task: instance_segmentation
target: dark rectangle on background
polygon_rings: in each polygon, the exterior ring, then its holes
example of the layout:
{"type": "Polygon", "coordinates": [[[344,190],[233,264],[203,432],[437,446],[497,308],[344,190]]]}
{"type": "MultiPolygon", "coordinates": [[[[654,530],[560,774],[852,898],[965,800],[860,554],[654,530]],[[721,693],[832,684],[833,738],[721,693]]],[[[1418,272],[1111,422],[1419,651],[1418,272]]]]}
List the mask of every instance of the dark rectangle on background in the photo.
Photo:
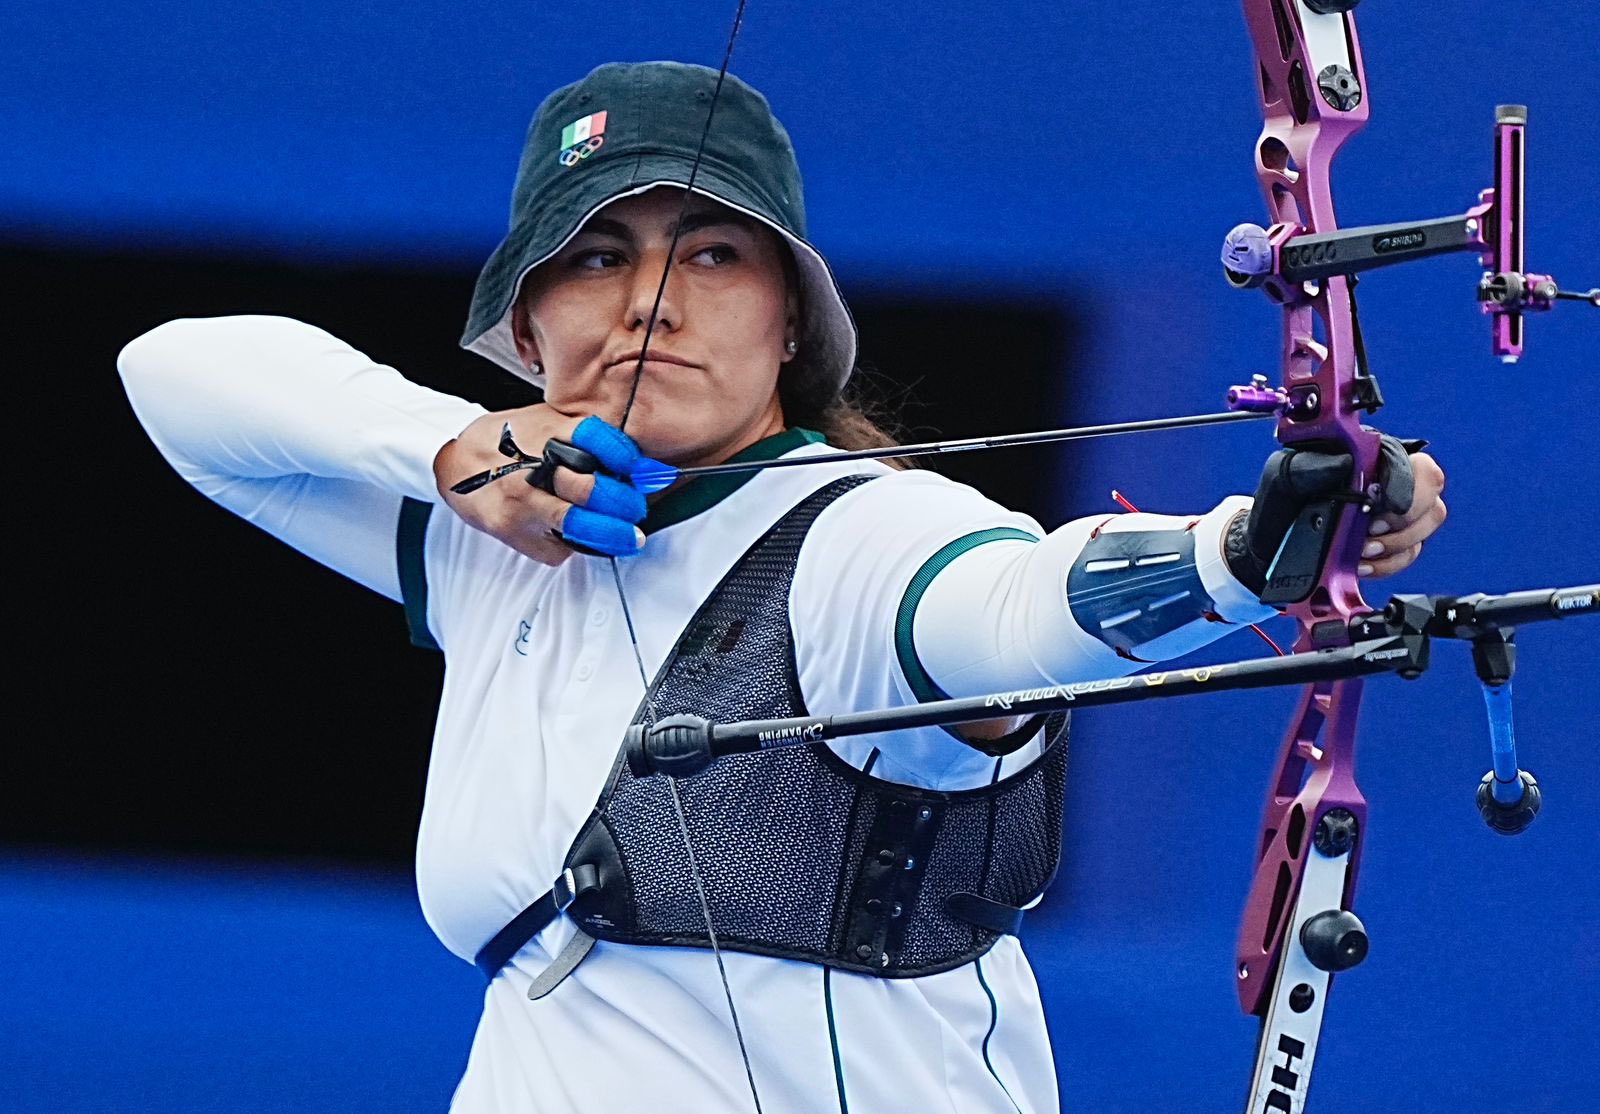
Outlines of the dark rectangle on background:
{"type": "MultiPolygon", "coordinates": [[[[15,615],[14,732],[0,786],[0,840],[107,849],[155,849],[408,862],[412,858],[442,661],[409,645],[400,607],[331,573],[193,492],[163,462],[133,417],[114,369],[119,348],[143,331],[174,317],[278,313],[317,324],[418,381],[501,410],[535,400],[530,388],[457,346],[473,273],[322,267],[202,256],[65,251],[0,247],[17,336],[7,347],[12,393],[10,490],[22,503],[13,521],[15,615]]],[[[905,403],[910,435],[920,439],[1033,429],[1064,412],[1056,387],[1074,326],[1053,303],[862,294],[851,301],[863,333],[863,360],[887,400],[905,403]]],[[[939,469],[1037,517],[1048,505],[1049,457],[1023,450],[948,457],[939,469]]]]}

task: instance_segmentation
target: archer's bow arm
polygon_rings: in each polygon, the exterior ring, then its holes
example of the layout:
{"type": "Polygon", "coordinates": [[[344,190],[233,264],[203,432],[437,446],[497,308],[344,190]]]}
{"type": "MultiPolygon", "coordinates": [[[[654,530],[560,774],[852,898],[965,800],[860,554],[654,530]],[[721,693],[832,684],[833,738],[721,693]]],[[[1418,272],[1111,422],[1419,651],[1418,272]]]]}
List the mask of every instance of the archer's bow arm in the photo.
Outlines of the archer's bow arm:
{"type": "Polygon", "coordinates": [[[1199,517],[1138,513],[1094,516],[1069,522],[1036,543],[1013,541],[974,546],[954,559],[931,580],[916,612],[913,629],[916,656],[943,696],[971,696],[1007,689],[1121,677],[1150,663],[1175,659],[1209,644],[1235,628],[1276,615],[1232,575],[1223,554],[1223,540],[1230,523],[1252,503],[1238,495],[1199,517]]]}

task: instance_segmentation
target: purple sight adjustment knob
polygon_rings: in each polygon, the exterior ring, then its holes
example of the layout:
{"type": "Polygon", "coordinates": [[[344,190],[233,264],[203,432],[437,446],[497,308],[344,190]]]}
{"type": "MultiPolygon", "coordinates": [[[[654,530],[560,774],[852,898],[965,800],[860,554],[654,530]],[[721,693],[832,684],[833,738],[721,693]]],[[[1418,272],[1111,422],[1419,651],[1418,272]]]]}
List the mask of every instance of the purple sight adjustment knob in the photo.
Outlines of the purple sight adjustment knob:
{"type": "Polygon", "coordinates": [[[1274,254],[1268,231],[1256,224],[1243,223],[1230,230],[1225,239],[1221,253],[1221,259],[1227,279],[1235,287],[1246,288],[1258,285],[1274,270],[1274,254]]]}
{"type": "Polygon", "coordinates": [[[1256,413],[1267,413],[1280,414],[1288,408],[1291,400],[1289,394],[1282,389],[1269,386],[1269,382],[1265,375],[1255,374],[1249,385],[1230,387],[1225,398],[1229,410],[1256,413]]]}

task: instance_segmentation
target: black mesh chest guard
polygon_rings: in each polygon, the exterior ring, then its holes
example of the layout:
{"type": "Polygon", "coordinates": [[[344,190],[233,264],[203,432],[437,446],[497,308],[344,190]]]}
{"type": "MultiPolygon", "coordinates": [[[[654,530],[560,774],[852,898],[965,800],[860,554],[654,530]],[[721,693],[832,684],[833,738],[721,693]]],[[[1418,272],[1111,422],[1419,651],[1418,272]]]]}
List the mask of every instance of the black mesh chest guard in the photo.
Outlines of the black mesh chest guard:
{"type": "MultiPolygon", "coordinates": [[[[1044,890],[1056,872],[1061,844],[1066,747],[1064,716],[1045,724],[1048,752],[1017,775],[971,791],[939,792],[884,783],[846,764],[820,743],[721,758],[702,773],[677,783],[700,876],[721,947],[890,977],[910,977],[951,969],[984,954],[1002,932],[1016,932],[1023,905],[1044,890]]],[[[802,541],[818,514],[835,499],[870,477],[849,477],[823,487],[787,514],[738,561],[692,619],[651,687],[657,716],[686,712],[726,720],[803,715],[788,608],[790,587],[802,541]]],[[[568,855],[565,865],[597,867],[600,889],[580,895],[567,912],[596,939],[632,944],[710,947],[666,776],[634,777],[620,753],[607,787],[568,855]]]]}

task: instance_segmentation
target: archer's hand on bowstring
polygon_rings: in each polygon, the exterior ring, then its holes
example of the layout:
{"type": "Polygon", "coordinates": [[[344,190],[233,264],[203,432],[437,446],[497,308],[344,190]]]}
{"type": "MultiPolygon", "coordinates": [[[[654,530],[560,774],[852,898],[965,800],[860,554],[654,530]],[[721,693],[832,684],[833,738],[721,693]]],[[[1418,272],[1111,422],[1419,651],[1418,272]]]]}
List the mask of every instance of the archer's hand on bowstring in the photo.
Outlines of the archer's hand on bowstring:
{"type": "MultiPolygon", "coordinates": [[[[1248,519],[1241,518],[1229,531],[1225,544],[1230,569],[1240,581],[1259,595],[1265,584],[1265,574],[1291,525],[1304,507],[1348,486],[1352,463],[1349,455],[1288,448],[1276,451],[1266,462],[1248,519]]],[[[1435,459],[1421,451],[1424,441],[1405,442],[1386,435],[1382,438],[1378,480],[1384,495],[1373,513],[1357,570],[1359,577],[1388,577],[1411,565],[1420,555],[1424,542],[1438,530],[1448,514],[1442,496],[1446,476],[1435,459]]]]}
{"type": "Polygon", "coordinates": [[[627,476],[641,455],[631,438],[596,417],[571,417],[541,403],[527,407],[482,415],[439,451],[434,460],[435,481],[446,504],[464,521],[536,561],[555,567],[577,552],[617,556],[631,555],[644,545],[644,534],[634,525],[646,516],[645,497],[618,476],[627,476]]]}

